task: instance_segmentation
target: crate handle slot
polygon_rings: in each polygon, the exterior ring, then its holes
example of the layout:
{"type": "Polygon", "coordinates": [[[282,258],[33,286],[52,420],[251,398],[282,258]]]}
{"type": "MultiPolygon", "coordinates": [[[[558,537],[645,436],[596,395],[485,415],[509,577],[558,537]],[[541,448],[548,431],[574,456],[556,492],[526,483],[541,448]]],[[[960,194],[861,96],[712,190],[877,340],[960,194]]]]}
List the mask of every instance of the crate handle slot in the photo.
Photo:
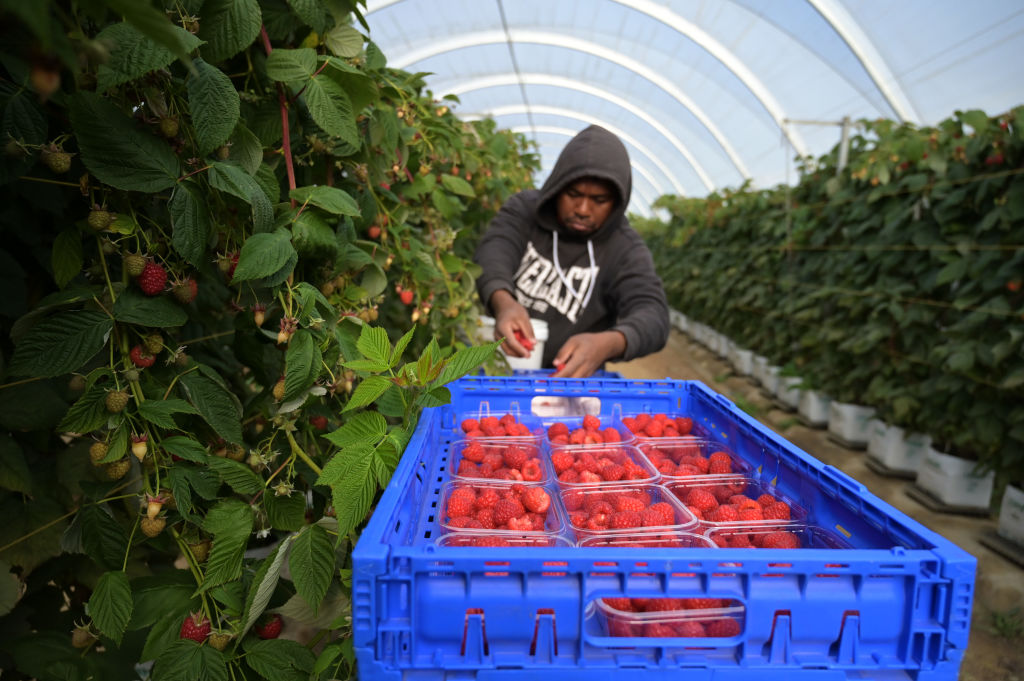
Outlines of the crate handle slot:
{"type": "Polygon", "coordinates": [[[771,635],[768,641],[764,646],[762,653],[771,664],[790,664],[792,660],[791,610],[779,610],[774,613],[771,635]]]}
{"type": "Polygon", "coordinates": [[[557,633],[554,610],[549,608],[539,608],[535,615],[535,627],[530,646],[530,655],[535,657],[537,662],[553,662],[558,653],[557,633]]]}
{"type": "Polygon", "coordinates": [[[489,652],[489,647],[486,634],[484,609],[479,608],[468,608],[465,615],[464,628],[460,654],[464,657],[469,657],[472,663],[482,663],[489,652]]]}
{"type": "Polygon", "coordinates": [[[846,610],[843,615],[839,636],[830,646],[829,653],[838,664],[856,664],[857,658],[860,633],[860,610],[846,610]]]}

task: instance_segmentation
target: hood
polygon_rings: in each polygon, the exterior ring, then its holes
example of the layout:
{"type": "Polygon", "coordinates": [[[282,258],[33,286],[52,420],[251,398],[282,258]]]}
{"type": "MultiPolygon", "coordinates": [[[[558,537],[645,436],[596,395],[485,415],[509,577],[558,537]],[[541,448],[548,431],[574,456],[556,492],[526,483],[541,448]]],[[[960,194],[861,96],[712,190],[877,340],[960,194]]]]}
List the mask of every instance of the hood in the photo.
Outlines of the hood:
{"type": "Polygon", "coordinates": [[[599,238],[615,230],[623,221],[631,193],[631,168],[627,150],[618,137],[600,126],[592,125],[580,132],[567,143],[540,192],[537,214],[538,222],[546,229],[558,232],[560,236],[572,239],[581,238],[560,225],[557,219],[556,200],[560,192],[569,185],[585,177],[595,177],[610,182],[618,192],[618,200],[605,222],[590,238],[599,238]]]}

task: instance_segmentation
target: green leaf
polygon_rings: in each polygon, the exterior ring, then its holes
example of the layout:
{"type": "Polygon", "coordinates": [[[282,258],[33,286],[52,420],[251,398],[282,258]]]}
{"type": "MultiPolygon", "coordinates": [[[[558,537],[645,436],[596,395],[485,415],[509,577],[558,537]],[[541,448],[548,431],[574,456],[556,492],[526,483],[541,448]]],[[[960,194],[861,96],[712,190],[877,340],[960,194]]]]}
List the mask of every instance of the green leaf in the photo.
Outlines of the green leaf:
{"type": "Polygon", "coordinates": [[[252,530],[254,521],[252,509],[247,503],[236,499],[228,499],[220,502],[209,511],[203,523],[203,528],[214,537],[206,569],[205,578],[199,589],[200,593],[216,586],[237,579],[241,576],[243,556],[252,530]]]}
{"type": "Polygon", "coordinates": [[[334,56],[345,58],[357,57],[362,51],[364,39],[361,33],[351,26],[343,25],[339,25],[327,32],[324,36],[324,43],[334,56]]]}
{"type": "Polygon", "coordinates": [[[218,68],[210,65],[200,58],[193,61],[194,70],[187,82],[188,99],[200,155],[205,155],[227,142],[239,120],[240,110],[240,102],[238,92],[228,76],[218,68]]]}
{"type": "Polygon", "coordinates": [[[437,384],[446,384],[456,380],[469,373],[474,371],[492,356],[500,344],[500,340],[482,345],[467,347],[459,350],[450,358],[446,362],[440,376],[437,380],[437,384]]]}
{"type": "Polygon", "coordinates": [[[244,624],[240,637],[244,636],[255,623],[265,610],[277,586],[288,548],[293,540],[294,534],[286,538],[275,548],[273,553],[264,560],[253,579],[247,598],[245,613],[244,624]]]}
{"type": "Polygon", "coordinates": [[[317,210],[313,209],[308,209],[303,211],[292,221],[292,243],[299,256],[303,258],[333,259],[338,250],[338,238],[334,231],[317,210]]]}
{"type": "Polygon", "coordinates": [[[385,364],[389,362],[392,350],[387,331],[381,327],[374,327],[367,325],[363,325],[359,338],[357,342],[357,348],[364,358],[386,363],[385,364]]]}
{"type": "Polygon", "coordinates": [[[240,253],[239,260],[232,279],[232,283],[260,279],[274,275],[287,266],[292,257],[297,257],[291,242],[289,233],[285,230],[278,230],[274,232],[254,234],[247,239],[243,245],[240,253]]]}
{"type": "Polygon", "coordinates": [[[158,328],[169,328],[181,326],[188,321],[188,314],[184,308],[171,299],[165,296],[147,296],[132,289],[126,289],[116,300],[113,307],[113,313],[116,320],[120,322],[158,328]]]}
{"type": "Polygon", "coordinates": [[[21,597],[22,592],[21,583],[18,577],[10,571],[12,566],[5,561],[0,561],[0,618],[11,612],[21,597]]]}
{"type": "Polygon", "coordinates": [[[77,520],[81,527],[82,548],[96,564],[107,570],[117,570],[122,566],[125,554],[128,547],[128,535],[123,527],[111,514],[107,504],[83,506],[78,515],[77,520]]]}
{"type": "Polygon", "coordinates": [[[247,495],[252,495],[261,491],[264,486],[261,478],[247,466],[231,459],[214,456],[207,459],[207,463],[210,469],[218,473],[224,481],[237,493],[247,495]]]}
{"type": "Polygon", "coordinates": [[[278,681],[308,681],[315,661],[313,653],[298,642],[284,639],[273,639],[271,640],[260,640],[246,646],[246,662],[263,678],[278,681]]]}
{"type": "Polygon", "coordinates": [[[947,359],[946,364],[950,370],[960,372],[969,371],[974,365],[974,352],[969,348],[955,350],[947,359]]]}
{"type": "Polygon", "coordinates": [[[322,73],[310,79],[304,91],[303,96],[314,122],[327,134],[337,137],[356,148],[360,148],[360,142],[355,113],[350,100],[344,89],[329,76],[322,73]]]}
{"type": "Polygon", "coordinates": [[[365,518],[370,509],[376,489],[376,485],[372,467],[375,450],[370,446],[356,444],[348,447],[340,451],[327,463],[318,479],[317,484],[326,485],[331,488],[334,507],[339,528],[339,536],[345,536],[365,518]]]}
{"type": "Polygon", "coordinates": [[[103,386],[94,384],[88,388],[84,394],[74,403],[64,416],[57,428],[58,431],[65,432],[87,433],[100,428],[106,423],[110,414],[105,407],[105,396],[107,391],[103,386]]]}
{"type": "Polygon", "coordinates": [[[106,636],[110,638],[119,646],[133,610],[133,602],[131,588],[127,575],[119,570],[104,573],[97,582],[89,601],[89,613],[98,629],[106,636]]]}
{"type": "Polygon", "coordinates": [[[33,326],[15,349],[11,362],[10,371],[12,375],[29,375],[37,377],[50,377],[59,376],[78,369],[96,354],[106,343],[113,326],[113,320],[103,313],[91,311],[64,311],[47,318],[33,326]]]}
{"type": "Polygon", "coordinates": [[[300,531],[305,525],[306,500],[303,494],[295,492],[289,495],[280,496],[268,492],[262,496],[269,524],[275,529],[289,531],[300,531]]]}
{"type": "MultiPolygon", "coordinates": [[[[202,464],[206,463],[208,456],[204,447],[198,442],[190,437],[182,436],[173,436],[162,439],[160,445],[166,452],[182,459],[202,464]]],[[[140,414],[142,411],[142,405],[150,404],[150,400],[140,404],[140,414]]],[[[192,406],[185,404],[194,411],[189,413],[198,413],[192,406]]],[[[170,402],[181,402],[181,400],[167,400],[170,402]]]]}
{"type": "Polygon", "coordinates": [[[356,413],[343,425],[338,429],[323,436],[339,448],[344,448],[355,445],[364,445],[375,446],[387,435],[387,422],[381,414],[371,411],[356,413]]]}
{"type": "Polygon", "coordinates": [[[182,375],[180,382],[186,393],[186,397],[219,436],[232,443],[242,443],[241,418],[241,409],[236,397],[216,382],[206,377],[192,373],[182,375]]]}
{"type": "Polygon", "coordinates": [[[260,32],[262,21],[261,9],[257,0],[206,0],[202,8],[202,19],[198,36],[208,43],[201,48],[202,56],[209,62],[216,63],[231,57],[250,45],[256,38],[260,32]]]}
{"type": "MultiPolygon", "coordinates": [[[[231,145],[229,151],[229,159],[236,162],[250,175],[255,175],[261,166],[263,157],[263,146],[259,138],[239,120],[231,136],[231,145]]],[[[257,179],[258,183],[266,195],[266,189],[257,179]]],[[[268,196],[271,202],[276,201],[275,197],[268,196]]]]}
{"type": "Polygon", "coordinates": [[[18,495],[6,494],[0,496],[0,514],[5,520],[0,526],[0,546],[6,547],[0,554],[0,559],[22,568],[22,574],[27,574],[48,559],[61,554],[61,537],[67,524],[62,518],[66,512],[65,507],[44,496],[37,496],[28,504],[18,495]]]}
{"type": "Polygon", "coordinates": [[[475,192],[472,186],[465,180],[459,177],[449,174],[443,174],[441,178],[441,182],[445,189],[458,195],[471,198],[475,197],[475,192]]]}
{"type": "Polygon", "coordinates": [[[365,291],[366,297],[375,297],[384,292],[388,284],[387,276],[381,267],[372,262],[364,271],[359,283],[365,291]]]}
{"type": "Polygon", "coordinates": [[[139,577],[131,580],[131,585],[134,602],[132,617],[127,629],[133,631],[150,627],[163,618],[175,618],[188,612],[199,609],[202,604],[191,596],[195,588],[194,575],[188,570],[165,570],[156,575],[139,577]]]}
{"type": "Polygon", "coordinates": [[[8,434],[0,436],[0,487],[9,490],[22,493],[27,495],[31,494],[32,481],[30,472],[21,448],[8,434]]]}
{"type": "Polygon", "coordinates": [[[231,163],[223,162],[216,162],[211,165],[208,176],[212,187],[237,197],[249,203],[252,209],[253,225],[256,232],[266,232],[273,228],[273,210],[269,200],[258,182],[241,168],[231,163]]]}
{"type": "Polygon", "coordinates": [[[344,412],[371,404],[394,384],[385,376],[368,376],[362,380],[353,392],[343,411],[344,412]]]}
{"type": "Polygon", "coordinates": [[[285,49],[278,48],[272,51],[266,60],[266,73],[273,80],[287,83],[304,82],[311,77],[316,70],[316,52],[313,48],[285,49]]]}
{"type": "Polygon", "coordinates": [[[83,162],[90,172],[100,181],[118,189],[148,193],[155,193],[172,187],[181,173],[178,157],[166,142],[143,130],[114,104],[94,93],[80,91],[70,98],[70,118],[83,162]]]}
{"type": "Polygon", "coordinates": [[[176,413],[198,414],[199,412],[190,404],[184,400],[175,398],[164,400],[146,400],[138,404],[138,413],[141,418],[152,423],[158,427],[171,430],[179,429],[172,416],[176,413]]]}
{"type": "Polygon", "coordinates": [[[1024,384],[1024,367],[1017,367],[1005,376],[1000,383],[999,387],[1004,390],[1012,390],[1024,384]]]}
{"type": "MultiPolygon", "coordinates": [[[[47,119],[38,102],[38,97],[28,90],[23,90],[7,100],[2,119],[4,145],[13,140],[25,145],[41,145],[47,140],[47,119]]],[[[6,156],[0,158],[0,183],[6,183],[15,180],[31,167],[35,160],[34,155],[28,154],[19,159],[6,156]]]]}
{"type": "Polygon", "coordinates": [[[936,276],[936,285],[943,285],[962,278],[966,275],[969,264],[969,259],[965,257],[956,260],[946,265],[936,276]]]}
{"type": "Polygon", "coordinates": [[[51,263],[55,281],[58,287],[62,289],[76,276],[82,271],[83,261],[83,252],[81,240],[77,230],[70,228],[62,231],[55,238],[51,255],[51,263]]]}
{"type": "Polygon", "coordinates": [[[337,188],[325,186],[305,186],[291,190],[290,197],[300,203],[309,203],[336,215],[346,215],[357,217],[361,214],[357,203],[346,191],[337,188]]]}
{"type": "Polygon", "coordinates": [[[172,23],[166,14],[145,3],[140,3],[135,0],[105,0],[105,4],[118,15],[122,16],[134,27],[154,42],[165,47],[187,64],[189,59],[188,53],[195,49],[195,38],[172,23]]]}
{"type": "Polygon", "coordinates": [[[287,0],[288,4],[296,15],[307,25],[319,34],[321,34],[327,30],[330,22],[330,18],[324,5],[321,0],[287,0]]]}
{"type": "MultiPolygon", "coordinates": [[[[156,41],[129,23],[124,22],[106,27],[95,39],[111,46],[109,57],[106,62],[99,64],[97,71],[97,91],[104,92],[121,84],[137,79],[146,74],[167,66],[176,59],[176,52],[160,42],[156,41]]],[[[194,50],[201,44],[201,40],[184,29],[165,19],[167,26],[165,33],[167,37],[166,43],[177,44],[177,54],[183,57],[194,50]]]]}
{"type": "Polygon", "coordinates": [[[306,527],[296,538],[289,557],[289,563],[292,579],[300,596],[307,601],[315,613],[326,593],[334,574],[335,558],[332,541],[324,529],[314,524],[306,527]]]}
{"type": "Polygon", "coordinates": [[[152,681],[229,681],[227,662],[224,655],[211,646],[200,644],[188,639],[178,639],[166,647],[156,660],[153,670],[152,681]]]}
{"type": "Polygon", "coordinates": [[[300,329],[293,335],[288,344],[285,361],[286,370],[285,375],[285,394],[284,401],[289,401],[296,398],[314,384],[320,374],[322,362],[321,352],[314,339],[312,333],[305,329],[300,329]]]}

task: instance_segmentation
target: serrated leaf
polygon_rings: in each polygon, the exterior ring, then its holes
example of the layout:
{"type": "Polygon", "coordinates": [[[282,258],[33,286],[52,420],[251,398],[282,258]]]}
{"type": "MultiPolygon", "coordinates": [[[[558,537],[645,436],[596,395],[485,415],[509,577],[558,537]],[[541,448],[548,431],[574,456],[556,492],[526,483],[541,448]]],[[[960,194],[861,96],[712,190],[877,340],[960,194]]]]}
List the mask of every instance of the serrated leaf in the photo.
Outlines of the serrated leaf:
{"type": "Polygon", "coordinates": [[[216,586],[239,578],[242,573],[243,555],[247,545],[254,521],[252,508],[244,502],[236,499],[228,499],[220,502],[209,511],[203,522],[203,529],[214,536],[212,547],[207,563],[204,581],[199,588],[200,593],[216,586]]]}
{"type": "Polygon", "coordinates": [[[119,570],[104,573],[97,582],[89,601],[89,613],[96,627],[119,646],[133,610],[133,604],[131,588],[127,575],[119,570]]]}
{"type": "Polygon", "coordinates": [[[70,98],[70,117],[83,162],[90,172],[100,181],[122,190],[155,193],[172,187],[181,173],[178,157],[165,142],[142,129],[116,106],[98,95],[85,91],[80,91],[70,98]]]}
{"type": "MultiPolygon", "coordinates": [[[[231,137],[231,145],[229,151],[229,159],[238,163],[249,175],[255,175],[261,166],[263,157],[263,146],[258,137],[244,125],[240,120],[234,130],[231,137]]],[[[266,187],[258,181],[257,182],[266,195],[266,187]]],[[[276,197],[267,196],[271,202],[276,201],[276,197]]]]}
{"type": "Polygon", "coordinates": [[[206,248],[210,238],[212,224],[207,204],[202,198],[198,188],[190,179],[179,184],[174,190],[168,205],[172,229],[172,246],[188,262],[198,268],[206,258],[206,248]]]}
{"type": "Polygon", "coordinates": [[[344,58],[350,58],[358,56],[362,52],[364,39],[358,30],[350,26],[345,25],[341,25],[333,28],[324,35],[324,42],[328,49],[336,56],[344,58]]]}
{"type": "Polygon", "coordinates": [[[244,243],[241,250],[238,263],[233,276],[232,283],[265,278],[278,272],[287,265],[291,257],[297,256],[292,246],[288,232],[284,230],[278,230],[270,233],[253,234],[244,243]]]}
{"type": "Polygon", "coordinates": [[[297,82],[303,82],[312,76],[316,69],[316,52],[313,48],[283,49],[279,48],[272,51],[266,60],[266,67],[267,75],[273,80],[286,83],[297,82]]]}
{"type": "MultiPolygon", "coordinates": [[[[166,452],[182,459],[199,463],[205,463],[208,457],[205,448],[198,442],[190,437],[182,436],[173,436],[162,439],[160,445],[166,452]]],[[[191,413],[198,413],[192,406],[185,403],[190,409],[194,409],[191,413]]],[[[182,402],[179,400],[167,400],[174,402],[182,402]]],[[[147,401],[142,404],[149,404],[151,401],[147,401]]],[[[140,414],[142,409],[140,404],[140,414]]]]}
{"type": "Polygon", "coordinates": [[[399,340],[396,344],[391,356],[390,366],[393,368],[399,363],[406,348],[411,341],[415,334],[416,328],[414,325],[399,340]]]}
{"type": "Polygon", "coordinates": [[[323,436],[328,440],[340,448],[361,444],[375,447],[387,433],[387,423],[383,416],[376,412],[368,411],[358,413],[349,418],[347,422],[338,429],[323,436]]]}
{"type": "Polygon", "coordinates": [[[171,299],[165,296],[147,296],[132,289],[126,289],[116,300],[113,307],[113,313],[116,320],[120,322],[158,328],[171,328],[181,326],[188,321],[188,315],[184,308],[171,299]]]}
{"type": "Polygon", "coordinates": [[[216,382],[208,378],[191,373],[182,375],[180,382],[185,391],[188,400],[215,431],[228,442],[239,443],[243,442],[241,426],[241,409],[236,397],[216,382]]]}
{"type": "Polygon", "coordinates": [[[246,603],[244,624],[240,637],[244,636],[255,623],[267,607],[279,581],[282,567],[289,547],[294,538],[293,534],[284,539],[266,559],[262,562],[253,579],[247,597],[246,603]]]}
{"type": "Polygon", "coordinates": [[[215,471],[234,491],[240,494],[252,495],[262,490],[264,486],[262,479],[247,466],[231,459],[214,456],[207,458],[207,464],[211,470],[215,471]]]}
{"type": "Polygon", "coordinates": [[[308,26],[318,33],[323,33],[329,26],[330,18],[322,0],[287,0],[288,4],[296,15],[308,26]]]}
{"type": "Polygon", "coordinates": [[[200,59],[195,59],[193,63],[193,72],[189,77],[187,83],[188,99],[200,155],[205,155],[227,142],[239,120],[240,110],[240,101],[238,92],[229,78],[224,72],[200,59]]]}
{"type": "Polygon", "coordinates": [[[0,435],[0,488],[22,493],[27,495],[31,493],[32,480],[30,472],[21,448],[8,434],[0,435]]]}
{"type": "Polygon", "coordinates": [[[178,639],[166,647],[158,657],[153,668],[152,681],[228,681],[229,677],[227,663],[224,655],[211,646],[199,644],[189,639],[178,639]]]}
{"type": "Polygon", "coordinates": [[[202,603],[191,598],[195,585],[194,577],[189,570],[164,570],[157,575],[138,577],[131,580],[131,585],[134,603],[132,617],[127,628],[128,632],[150,627],[162,618],[173,617],[199,609],[202,603]]]}
{"type": "Polygon", "coordinates": [[[293,399],[306,390],[314,383],[319,376],[322,365],[322,359],[321,352],[315,341],[311,332],[305,329],[300,329],[293,335],[288,344],[285,361],[285,401],[293,399]]]}
{"type": "Polygon", "coordinates": [[[334,574],[335,559],[332,541],[325,530],[317,525],[310,525],[298,534],[291,549],[289,563],[292,579],[300,596],[310,605],[315,613],[326,593],[334,574]]]}
{"type": "Polygon", "coordinates": [[[381,267],[375,263],[371,263],[364,271],[359,283],[365,291],[365,297],[375,297],[384,292],[388,284],[387,276],[381,267]]]}
{"type": "Polygon", "coordinates": [[[943,285],[962,278],[966,275],[969,263],[968,258],[964,257],[956,260],[946,265],[936,276],[936,284],[943,285]]]}
{"type": "Polygon", "coordinates": [[[201,53],[206,60],[213,63],[222,61],[236,54],[253,43],[259,33],[262,22],[261,9],[257,0],[206,0],[202,8],[202,19],[198,36],[208,44],[201,47],[201,53]]]}
{"type": "Polygon", "coordinates": [[[364,325],[361,330],[357,344],[357,348],[364,358],[369,359],[387,364],[390,359],[392,349],[387,332],[384,328],[364,325]]]}
{"type": "Polygon", "coordinates": [[[478,346],[465,347],[455,352],[446,362],[440,376],[437,380],[438,384],[447,384],[475,370],[492,357],[501,342],[496,341],[478,346]]]}
{"type": "Polygon", "coordinates": [[[232,195],[249,203],[252,209],[252,214],[254,230],[261,233],[269,231],[273,226],[273,210],[270,202],[259,183],[239,166],[226,162],[214,162],[210,167],[208,174],[210,183],[214,188],[232,195]]]}
{"type": "Polygon", "coordinates": [[[332,228],[316,209],[305,209],[293,220],[291,225],[293,246],[300,257],[332,260],[338,250],[338,240],[337,236],[332,228]]]}
{"type": "Polygon", "coordinates": [[[303,95],[311,116],[318,126],[329,135],[337,137],[356,148],[361,147],[355,113],[350,100],[343,87],[326,74],[322,73],[311,78],[306,86],[303,95]]]}
{"type": "Polygon", "coordinates": [[[363,520],[369,511],[377,487],[372,470],[374,451],[370,446],[357,444],[348,447],[337,453],[324,467],[316,483],[329,486],[332,492],[332,498],[339,527],[339,536],[345,536],[363,520]]]}
{"type": "Polygon", "coordinates": [[[261,640],[246,646],[246,662],[263,678],[278,681],[308,681],[315,661],[313,653],[298,642],[282,639],[261,640]]]}
{"type": "Polygon", "coordinates": [[[385,372],[389,367],[389,363],[385,361],[360,359],[342,363],[343,366],[358,372],[385,372]]]}
{"type": "Polygon", "coordinates": [[[263,497],[264,506],[270,526],[277,530],[292,531],[298,531],[305,526],[306,501],[303,494],[295,492],[289,495],[279,496],[268,491],[263,497]]]}
{"type": "Polygon", "coordinates": [[[106,343],[113,326],[113,320],[103,313],[91,311],[63,311],[41,321],[34,326],[16,347],[11,361],[10,372],[14,375],[29,375],[37,377],[51,377],[58,376],[77,370],[97,353],[106,343]]]}
{"type": "Polygon", "coordinates": [[[460,196],[471,198],[475,197],[475,192],[472,186],[465,180],[459,177],[449,174],[443,174],[441,178],[441,182],[445,189],[460,196]]]}
{"type": "Polygon", "coordinates": [[[81,240],[77,230],[67,229],[58,234],[54,241],[51,257],[51,263],[55,281],[58,287],[62,289],[82,271],[83,261],[83,252],[81,240]]]}
{"type": "Polygon", "coordinates": [[[275,610],[283,616],[302,623],[314,629],[331,629],[336,627],[338,622],[351,612],[348,590],[336,580],[331,583],[326,595],[321,602],[319,610],[315,613],[306,601],[297,594],[288,599],[285,604],[275,610]]]}
{"type": "Polygon", "coordinates": [[[167,48],[187,64],[189,59],[188,53],[195,48],[190,39],[182,35],[181,30],[172,23],[167,15],[148,4],[140,3],[135,0],[105,0],[105,4],[116,14],[122,16],[134,27],[151,40],[167,48]]]}
{"type": "Polygon", "coordinates": [[[81,508],[77,520],[81,528],[81,536],[82,548],[96,564],[107,570],[115,570],[121,568],[128,545],[128,536],[124,528],[110,513],[106,505],[90,504],[81,508]]]}
{"type": "Polygon", "coordinates": [[[119,460],[128,454],[128,429],[122,420],[110,436],[107,442],[108,446],[108,450],[106,456],[101,459],[101,463],[108,463],[119,460]]]}
{"type": "MultiPolygon", "coordinates": [[[[125,22],[109,26],[99,33],[95,39],[111,46],[108,59],[97,67],[97,91],[102,92],[167,66],[176,59],[175,51],[156,41],[129,23],[125,22]]],[[[186,54],[196,49],[202,41],[184,29],[167,21],[166,35],[169,43],[172,39],[179,45],[178,55],[186,54]]]]}
{"type": "Polygon", "coordinates": [[[179,428],[173,418],[173,414],[177,413],[196,414],[200,413],[193,406],[184,400],[173,398],[165,400],[146,400],[138,404],[138,413],[140,417],[162,428],[173,430],[179,428]]]}
{"type": "Polygon", "coordinates": [[[389,379],[382,376],[369,376],[362,380],[353,392],[343,411],[344,412],[371,404],[394,384],[389,379]]]}
{"type": "Polygon", "coordinates": [[[357,203],[348,193],[335,187],[321,186],[308,186],[296,188],[290,191],[290,197],[300,203],[309,203],[336,215],[346,215],[358,217],[361,213],[357,203]]]}

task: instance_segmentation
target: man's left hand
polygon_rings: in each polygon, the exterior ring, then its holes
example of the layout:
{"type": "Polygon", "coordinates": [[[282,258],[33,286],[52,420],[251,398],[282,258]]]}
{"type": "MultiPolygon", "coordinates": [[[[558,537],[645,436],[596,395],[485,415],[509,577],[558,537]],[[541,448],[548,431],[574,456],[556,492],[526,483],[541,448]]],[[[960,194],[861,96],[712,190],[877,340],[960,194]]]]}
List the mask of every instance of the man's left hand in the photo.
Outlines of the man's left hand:
{"type": "Polygon", "coordinates": [[[582,333],[571,336],[560,349],[553,361],[556,371],[552,376],[558,378],[582,378],[589,377],[607,361],[620,356],[625,352],[626,344],[624,335],[617,331],[606,331],[594,333],[582,333]]]}

